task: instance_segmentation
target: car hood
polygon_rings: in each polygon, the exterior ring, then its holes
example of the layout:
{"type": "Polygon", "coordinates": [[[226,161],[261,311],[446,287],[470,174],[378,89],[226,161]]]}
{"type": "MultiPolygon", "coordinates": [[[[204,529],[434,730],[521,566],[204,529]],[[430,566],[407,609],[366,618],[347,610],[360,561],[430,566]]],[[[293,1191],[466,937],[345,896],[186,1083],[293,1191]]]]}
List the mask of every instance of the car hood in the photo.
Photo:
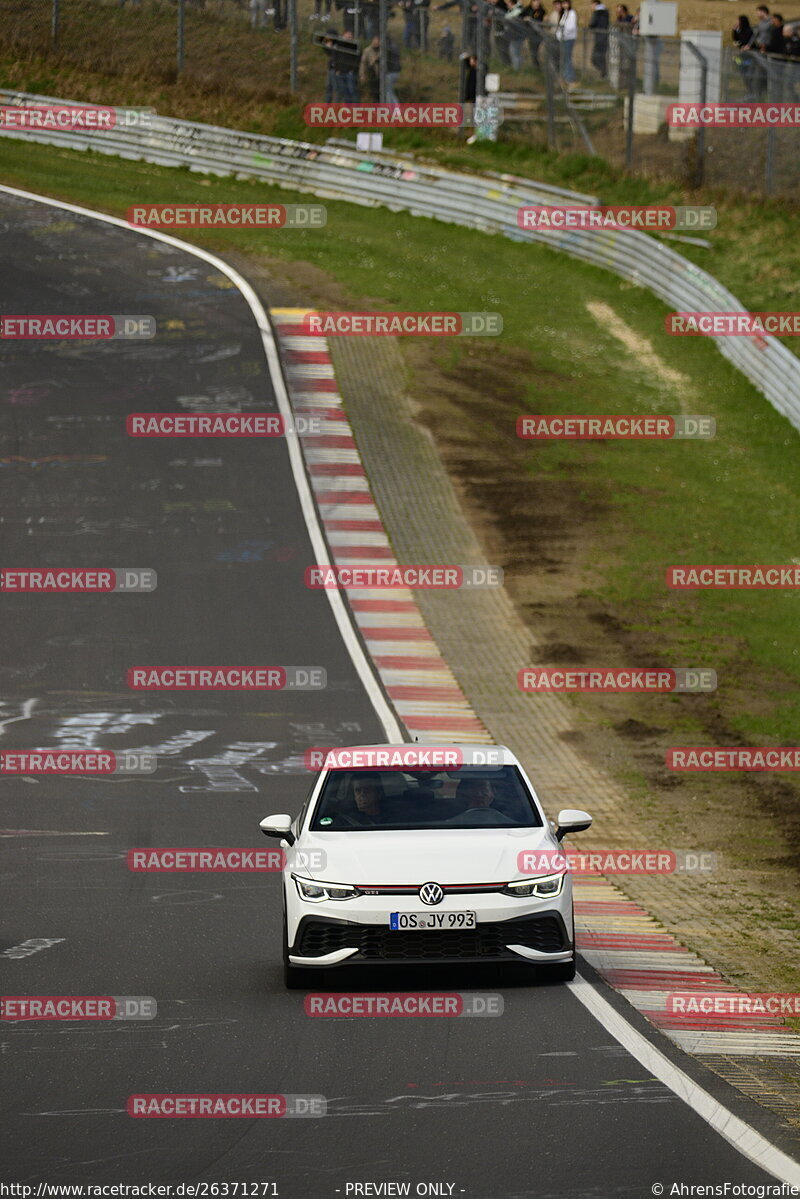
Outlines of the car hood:
{"type": "MultiPolygon", "coordinates": [[[[498,882],[524,877],[518,866],[518,854],[524,850],[556,850],[558,844],[548,828],[482,829],[465,830],[373,831],[342,831],[305,835],[298,849],[324,852],[325,868],[297,867],[297,872],[306,877],[364,886],[417,885],[432,881],[447,885],[498,882]]],[[[291,866],[293,855],[289,850],[288,859],[291,866]]],[[[549,870],[543,869],[535,873],[546,874],[549,870]]]]}

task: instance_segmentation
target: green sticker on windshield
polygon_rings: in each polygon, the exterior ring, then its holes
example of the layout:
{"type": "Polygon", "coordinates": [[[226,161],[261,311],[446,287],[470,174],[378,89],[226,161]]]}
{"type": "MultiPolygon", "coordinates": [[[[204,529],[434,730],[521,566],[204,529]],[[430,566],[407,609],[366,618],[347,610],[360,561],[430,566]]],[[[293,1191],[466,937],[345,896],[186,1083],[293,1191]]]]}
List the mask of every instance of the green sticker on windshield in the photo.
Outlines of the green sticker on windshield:
{"type": "Polygon", "coordinates": [[[323,817],[320,821],[320,825],[330,825],[334,820],[330,817],[323,817]]]}

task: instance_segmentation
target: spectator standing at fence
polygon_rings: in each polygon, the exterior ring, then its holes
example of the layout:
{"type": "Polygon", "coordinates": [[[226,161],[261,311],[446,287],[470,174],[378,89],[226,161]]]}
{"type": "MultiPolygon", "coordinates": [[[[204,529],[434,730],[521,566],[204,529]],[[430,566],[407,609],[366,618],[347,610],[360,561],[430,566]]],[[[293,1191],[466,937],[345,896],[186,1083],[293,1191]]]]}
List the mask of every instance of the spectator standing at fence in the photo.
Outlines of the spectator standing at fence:
{"type": "Polygon", "coordinates": [[[461,102],[465,104],[474,104],[477,96],[477,57],[472,53],[462,53],[461,58],[461,102]]]}
{"type": "Polygon", "coordinates": [[[605,79],[608,73],[607,64],[608,44],[610,17],[607,9],[601,0],[592,0],[592,13],[589,24],[589,29],[593,31],[593,42],[591,56],[591,61],[601,78],[605,79]]]}
{"type": "Polygon", "coordinates": [[[403,44],[406,50],[416,49],[419,45],[417,19],[415,0],[400,0],[399,6],[404,18],[403,44]]]}
{"type": "Polygon", "coordinates": [[[578,29],[577,15],[572,6],[571,0],[562,0],[562,12],[556,31],[556,37],[560,44],[560,56],[561,76],[568,89],[572,89],[577,84],[573,62],[573,55],[578,29]]]}
{"type": "Polygon", "coordinates": [[[524,5],[518,0],[508,11],[506,15],[506,38],[512,69],[517,71],[521,70],[523,44],[526,38],[523,22],[524,14],[524,5]]]}
{"type": "Polygon", "coordinates": [[[734,62],[741,76],[745,92],[745,101],[751,100],[753,63],[751,55],[748,50],[753,38],[753,30],[748,18],[745,14],[741,14],[731,33],[732,41],[739,51],[734,57],[734,62]]]}
{"type": "Polygon", "coordinates": [[[632,79],[635,75],[635,51],[632,39],[632,31],[633,19],[626,4],[618,4],[616,8],[616,16],[615,27],[618,33],[618,40],[620,67],[619,72],[619,87],[625,91],[629,90],[632,79]]]}
{"type": "Polygon", "coordinates": [[[784,20],[783,16],[779,13],[773,13],[770,19],[770,27],[762,49],[765,54],[783,55],[785,51],[785,43],[783,34],[784,20]]]}
{"type": "Polygon", "coordinates": [[[505,22],[512,5],[512,0],[487,0],[490,8],[486,16],[485,23],[487,31],[487,43],[491,47],[493,38],[495,49],[503,66],[511,66],[511,59],[508,44],[507,30],[505,22]]]}
{"type": "Polygon", "coordinates": [[[361,91],[365,98],[373,102],[379,102],[380,98],[380,42],[377,36],[371,40],[362,53],[359,68],[359,82],[361,86],[361,91]]]}
{"type": "Polygon", "coordinates": [[[431,0],[416,0],[418,31],[421,49],[426,54],[428,50],[428,37],[430,20],[431,0]]]}
{"type": "Polygon", "coordinates": [[[559,70],[560,50],[560,44],[556,36],[557,29],[562,15],[562,0],[553,0],[553,6],[549,14],[545,17],[544,26],[550,36],[545,45],[545,51],[549,56],[553,69],[557,74],[559,70]]]}
{"type": "Polygon", "coordinates": [[[324,14],[327,18],[330,16],[332,0],[315,0],[315,8],[314,12],[310,18],[312,20],[321,20],[323,16],[322,9],[324,5],[324,14]]]}
{"type": "Polygon", "coordinates": [[[253,30],[262,29],[266,27],[266,0],[249,0],[250,23],[253,30]]]}
{"type": "Polygon", "coordinates": [[[771,23],[769,8],[765,5],[759,5],[756,10],[756,25],[754,29],[751,44],[751,48],[758,50],[763,49],[770,35],[771,23]]]}
{"type": "Polygon", "coordinates": [[[434,5],[433,11],[440,11],[458,7],[463,13],[466,8],[466,40],[467,46],[474,51],[476,46],[478,15],[477,3],[472,0],[444,0],[444,2],[434,5]]]}
{"type": "Polygon", "coordinates": [[[535,70],[543,70],[539,59],[541,45],[544,40],[544,25],[547,14],[541,0],[531,0],[533,1],[524,5],[523,17],[529,28],[528,38],[532,63],[535,70]]]}
{"type": "Polygon", "coordinates": [[[386,50],[386,101],[392,105],[401,103],[395,90],[401,69],[401,58],[399,50],[392,40],[387,37],[386,50]]]}
{"type": "Polygon", "coordinates": [[[337,98],[337,85],[335,63],[335,47],[332,39],[338,36],[336,28],[330,26],[325,32],[325,39],[321,45],[327,59],[327,65],[325,99],[325,103],[330,103],[337,98]]]}
{"type": "Polygon", "coordinates": [[[448,24],[443,27],[443,28],[437,43],[437,57],[441,60],[448,62],[452,62],[455,54],[455,37],[448,24]]]}
{"type": "Polygon", "coordinates": [[[783,29],[785,45],[785,53],[787,61],[784,65],[784,78],[785,82],[784,97],[789,102],[798,102],[798,87],[800,87],[800,27],[786,24],[783,29]]]}
{"type": "Polygon", "coordinates": [[[351,31],[345,31],[334,55],[334,64],[336,79],[337,99],[344,103],[357,103],[359,99],[358,79],[359,57],[358,46],[351,31]],[[350,47],[342,43],[351,43],[350,47]]]}

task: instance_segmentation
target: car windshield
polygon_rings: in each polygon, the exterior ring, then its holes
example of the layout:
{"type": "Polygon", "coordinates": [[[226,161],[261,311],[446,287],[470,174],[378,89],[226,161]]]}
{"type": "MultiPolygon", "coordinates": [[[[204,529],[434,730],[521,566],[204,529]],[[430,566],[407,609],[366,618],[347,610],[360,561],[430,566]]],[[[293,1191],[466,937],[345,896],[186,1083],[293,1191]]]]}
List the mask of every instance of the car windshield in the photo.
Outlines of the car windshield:
{"type": "Polygon", "coordinates": [[[438,772],[408,771],[399,769],[366,771],[331,770],[315,807],[310,827],[313,831],[451,829],[542,827],[542,820],[516,767],[464,768],[438,772]]]}

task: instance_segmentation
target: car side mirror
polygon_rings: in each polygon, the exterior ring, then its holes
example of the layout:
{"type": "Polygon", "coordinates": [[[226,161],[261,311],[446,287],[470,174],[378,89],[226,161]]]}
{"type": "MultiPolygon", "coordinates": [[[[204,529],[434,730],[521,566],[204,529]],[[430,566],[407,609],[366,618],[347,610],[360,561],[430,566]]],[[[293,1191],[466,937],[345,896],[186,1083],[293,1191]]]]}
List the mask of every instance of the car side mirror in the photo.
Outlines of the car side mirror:
{"type": "Polygon", "coordinates": [[[575,809],[564,809],[559,812],[556,833],[556,839],[560,842],[567,833],[576,833],[588,829],[592,824],[592,817],[586,811],[575,809]]]}
{"type": "Polygon", "coordinates": [[[286,840],[289,845],[293,845],[296,839],[291,829],[292,817],[287,814],[278,814],[266,817],[261,821],[259,826],[261,830],[266,836],[278,838],[286,840]]]}

